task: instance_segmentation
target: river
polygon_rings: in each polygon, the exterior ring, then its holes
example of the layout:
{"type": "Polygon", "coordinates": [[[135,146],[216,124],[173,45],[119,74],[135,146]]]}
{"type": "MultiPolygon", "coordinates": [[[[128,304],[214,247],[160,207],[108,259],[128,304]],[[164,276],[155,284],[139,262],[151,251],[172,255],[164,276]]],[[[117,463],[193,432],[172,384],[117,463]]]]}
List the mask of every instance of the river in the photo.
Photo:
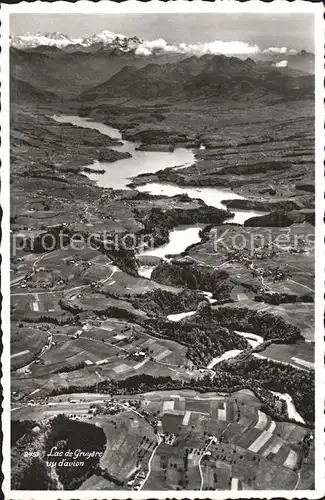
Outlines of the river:
{"type": "Polygon", "coordinates": [[[251,345],[252,348],[254,348],[263,343],[264,341],[263,337],[260,336],[252,333],[242,332],[234,330],[236,334],[245,338],[246,338],[247,342],[251,345]]]}
{"type": "MultiPolygon", "coordinates": [[[[150,183],[137,187],[137,190],[141,192],[147,192],[154,195],[158,195],[173,196],[186,193],[192,198],[201,198],[207,205],[218,208],[226,209],[226,206],[220,202],[229,199],[243,199],[243,197],[233,192],[229,189],[222,188],[202,187],[189,186],[183,187],[174,184],[162,183],[150,183]]],[[[260,215],[265,215],[265,212],[261,212],[250,210],[233,209],[230,211],[236,215],[228,222],[234,222],[242,225],[248,218],[260,215]]]]}
{"type": "Polygon", "coordinates": [[[164,258],[170,254],[177,254],[185,251],[188,246],[195,243],[199,243],[201,239],[199,235],[200,230],[205,226],[201,225],[197,225],[189,227],[180,225],[173,229],[169,234],[169,241],[167,244],[154,248],[143,251],[140,255],[149,256],[154,256],[164,258]]]}
{"type": "MultiPolygon", "coordinates": [[[[122,144],[111,148],[119,151],[128,152],[133,156],[113,163],[99,162],[84,166],[98,169],[98,165],[106,170],[104,174],[89,173],[88,177],[96,182],[101,187],[117,189],[126,189],[130,179],[141,173],[152,173],[168,167],[181,168],[195,163],[195,156],[192,150],[182,148],[178,148],[171,152],[143,151],[137,150],[139,143],[123,140],[119,130],[101,123],[77,116],[71,115],[56,115],[52,118],[61,123],[68,123],[80,127],[94,129],[107,136],[120,140],[122,144]]],[[[192,198],[200,198],[208,205],[219,208],[225,208],[220,201],[228,199],[243,198],[230,190],[206,187],[180,187],[176,185],[161,183],[152,183],[138,188],[139,191],[151,193],[155,195],[164,195],[169,197],[179,194],[186,193],[192,198]]],[[[190,245],[200,241],[199,232],[203,225],[181,226],[171,231],[169,243],[152,250],[143,252],[143,255],[165,258],[166,255],[184,251],[190,245]]],[[[289,416],[299,422],[303,422],[302,418],[296,411],[291,396],[287,394],[273,393],[287,402],[289,416]]],[[[206,368],[211,370],[214,366],[222,361],[238,356],[243,350],[233,349],[211,360],[206,368]]],[[[230,221],[239,223],[243,223],[247,218],[260,214],[262,212],[238,210],[233,210],[235,217],[230,221]]],[[[253,348],[264,340],[260,336],[244,332],[235,332],[239,335],[244,336],[253,348]]],[[[184,318],[192,316],[196,312],[192,310],[167,316],[170,321],[180,321],[184,318]]],[[[143,276],[150,278],[151,272],[154,266],[143,266],[143,276]]],[[[210,292],[202,292],[211,303],[215,302],[210,292]]],[[[27,364],[23,369],[29,369],[27,364]]],[[[51,337],[49,347],[53,341],[51,337]]],[[[200,149],[204,148],[203,144],[200,149]]]]}
{"type": "MultiPolygon", "coordinates": [[[[184,148],[177,148],[172,152],[144,151],[136,150],[140,143],[122,139],[122,135],[118,129],[86,118],[73,115],[53,115],[56,121],[62,123],[69,123],[79,127],[94,129],[105,135],[119,140],[124,144],[112,147],[115,151],[128,152],[133,156],[112,163],[96,161],[84,167],[106,170],[104,174],[92,173],[87,172],[87,176],[101,187],[117,189],[126,189],[132,178],[142,173],[154,173],[167,167],[184,168],[195,163],[195,155],[192,150],[184,148]]],[[[162,183],[152,183],[137,187],[137,191],[146,192],[155,195],[164,195],[169,197],[186,193],[192,198],[201,198],[207,205],[219,208],[227,208],[220,202],[229,199],[243,199],[243,197],[226,188],[198,187],[181,187],[177,185],[162,183]]],[[[228,221],[241,224],[248,218],[266,213],[246,210],[231,210],[236,216],[228,221]]],[[[187,246],[198,241],[198,231],[188,231],[181,236],[187,239],[187,246]]],[[[176,253],[168,249],[168,253],[176,253]]]]}
{"type": "MultiPolygon", "coordinates": [[[[192,150],[183,148],[177,148],[172,152],[142,151],[136,149],[141,143],[124,140],[119,129],[79,116],[62,114],[53,116],[54,120],[61,123],[68,123],[80,127],[94,129],[105,135],[119,140],[122,144],[111,148],[123,152],[128,152],[133,156],[112,163],[95,161],[91,164],[83,167],[106,170],[104,174],[92,173],[87,172],[86,175],[97,183],[99,187],[118,189],[127,189],[131,179],[141,173],[153,173],[159,170],[169,167],[179,168],[195,164],[195,156],[192,150]]],[[[152,183],[137,187],[140,192],[147,192],[154,195],[164,195],[169,197],[186,193],[192,198],[201,198],[207,205],[219,208],[226,208],[221,202],[222,200],[244,198],[228,189],[209,187],[181,187],[177,185],[162,183],[152,183]]],[[[179,226],[170,232],[170,241],[165,245],[142,252],[141,255],[155,256],[163,258],[167,255],[181,253],[189,246],[200,241],[199,232],[203,226],[196,223],[195,227],[179,226]]],[[[241,224],[250,217],[262,214],[262,212],[241,210],[231,210],[236,215],[228,221],[241,224]]],[[[138,271],[142,276],[150,278],[153,266],[144,266],[138,271]]],[[[202,144],[200,149],[205,148],[202,144]]]]}
{"type": "Polygon", "coordinates": [[[119,146],[112,146],[111,149],[122,152],[128,152],[133,156],[114,162],[96,162],[96,164],[85,165],[85,167],[105,170],[105,174],[90,173],[86,173],[89,178],[96,181],[98,186],[106,188],[121,189],[127,189],[127,184],[131,182],[131,178],[142,173],[153,173],[157,171],[168,167],[183,166],[188,166],[194,163],[195,160],[193,152],[189,149],[183,148],[177,148],[173,152],[143,151],[135,150],[141,143],[123,140],[120,131],[116,128],[78,116],[68,115],[55,115],[54,119],[61,123],[70,123],[76,126],[98,130],[99,132],[112,138],[120,140],[124,144],[119,146]]]}
{"type": "Polygon", "coordinates": [[[271,391],[273,395],[282,400],[286,402],[288,415],[290,419],[291,418],[295,420],[299,423],[305,423],[304,419],[302,417],[297,411],[294,404],[291,396],[287,393],[283,393],[272,391],[271,391]]]}

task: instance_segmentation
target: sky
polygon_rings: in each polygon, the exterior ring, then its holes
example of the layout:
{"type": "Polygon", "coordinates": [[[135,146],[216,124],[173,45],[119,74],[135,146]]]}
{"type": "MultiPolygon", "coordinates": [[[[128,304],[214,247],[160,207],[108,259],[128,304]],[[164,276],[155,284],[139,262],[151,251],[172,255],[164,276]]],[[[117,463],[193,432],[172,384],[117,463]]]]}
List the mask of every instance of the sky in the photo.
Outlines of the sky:
{"type": "Polygon", "coordinates": [[[137,14],[10,14],[10,29],[11,35],[18,35],[28,32],[32,33],[59,31],[71,37],[82,38],[92,35],[106,29],[121,34],[129,36],[135,35],[145,40],[154,40],[161,37],[171,44],[210,42],[215,40],[228,41],[241,41],[259,46],[262,50],[272,47],[286,47],[298,50],[305,49],[314,52],[314,18],[312,14],[299,14],[295,13],[281,14],[273,14],[269,13],[261,14],[230,14],[224,13],[192,14],[188,13],[176,14],[167,14],[141,13],[137,14]]]}

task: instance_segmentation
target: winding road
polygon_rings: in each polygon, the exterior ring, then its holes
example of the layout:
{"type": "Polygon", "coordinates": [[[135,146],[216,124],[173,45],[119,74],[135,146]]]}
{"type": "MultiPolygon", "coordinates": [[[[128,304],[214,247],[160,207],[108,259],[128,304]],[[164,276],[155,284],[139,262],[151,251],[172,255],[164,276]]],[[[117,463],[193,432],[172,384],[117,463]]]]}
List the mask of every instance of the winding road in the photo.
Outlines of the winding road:
{"type": "MultiPolygon", "coordinates": [[[[10,295],[13,297],[18,296],[35,295],[36,292],[39,295],[52,294],[50,295],[56,294],[60,294],[67,293],[78,290],[91,287],[93,285],[89,284],[84,284],[86,285],[82,285],[74,287],[68,289],[51,291],[33,291],[14,293],[10,295]]],[[[108,281],[108,280],[112,278],[112,277],[118,269],[117,266],[113,265],[111,274],[109,276],[102,279],[97,282],[97,285],[101,285],[108,281]]]]}
{"type": "Polygon", "coordinates": [[[151,456],[148,462],[148,471],[146,476],[144,480],[139,489],[140,490],[142,490],[151,472],[151,465],[154,455],[162,441],[161,436],[160,438],[159,434],[156,434],[157,441],[157,445],[152,452],[151,456]]]}
{"type": "Polygon", "coordinates": [[[208,444],[202,453],[199,459],[198,464],[199,471],[201,480],[200,489],[200,491],[202,491],[204,482],[204,480],[201,466],[201,462],[203,457],[206,453],[208,449],[215,440],[217,438],[212,437],[209,442],[208,444]]]}
{"type": "MultiPolygon", "coordinates": [[[[210,441],[200,457],[198,464],[201,479],[201,483],[200,490],[202,491],[204,483],[203,473],[202,472],[201,465],[201,461],[204,455],[207,451],[210,445],[214,442],[218,442],[218,438],[214,437],[213,436],[210,440],[210,441]]],[[[232,423],[228,423],[224,430],[221,433],[219,437],[220,440],[220,438],[226,431],[231,424],[232,423]]]]}

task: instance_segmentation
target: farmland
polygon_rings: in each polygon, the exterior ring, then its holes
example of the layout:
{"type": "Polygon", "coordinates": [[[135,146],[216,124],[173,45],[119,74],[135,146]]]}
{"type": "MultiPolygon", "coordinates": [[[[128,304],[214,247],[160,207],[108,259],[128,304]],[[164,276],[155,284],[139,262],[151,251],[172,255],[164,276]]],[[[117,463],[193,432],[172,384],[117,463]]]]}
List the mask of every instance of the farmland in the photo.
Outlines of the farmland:
{"type": "Polygon", "coordinates": [[[298,297],[312,295],[314,288],[314,262],[313,247],[314,227],[306,222],[304,225],[294,224],[288,228],[276,227],[269,228],[233,226],[225,224],[212,228],[209,233],[209,240],[189,250],[188,255],[194,260],[215,267],[222,265],[222,269],[228,273],[233,284],[257,292],[271,295],[277,293],[298,297]],[[236,241],[241,247],[240,252],[236,246],[236,241]]]}
{"type": "Polygon", "coordinates": [[[49,290],[52,292],[59,291],[64,291],[72,281],[77,289],[85,285],[90,285],[92,281],[97,281],[106,276],[108,277],[112,272],[109,259],[104,255],[98,251],[90,247],[84,249],[81,256],[79,252],[68,246],[66,248],[62,248],[38,255],[28,254],[22,253],[23,256],[15,259],[12,271],[14,277],[18,273],[26,276],[26,279],[17,283],[13,282],[12,287],[12,291],[13,295],[24,292],[28,282],[28,291],[43,292],[49,290]]]}
{"type": "MultiPolygon", "coordinates": [[[[260,404],[256,397],[248,391],[240,391],[227,397],[210,395],[187,396],[186,391],[180,395],[171,394],[168,401],[162,403],[163,416],[161,420],[161,427],[163,442],[156,450],[151,473],[145,485],[145,489],[183,489],[224,490],[231,489],[236,485],[236,489],[273,489],[274,477],[277,477],[277,487],[293,489],[297,480],[297,463],[301,453],[298,444],[309,431],[295,424],[277,423],[260,410],[260,404]]],[[[145,408],[150,412],[150,405],[157,404],[157,396],[146,395],[151,401],[145,408]]]]}
{"type": "MultiPolygon", "coordinates": [[[[40,395],[44,396],[50,393],[54,387],[58,389],[73,385],[91,385],[111,377],[119,379],[142,373],[146,373],[154,375],[168,375],[187,380],[201,375],[186,356],[187,348],[176,342],[165,339],[153,337],[137,324],[115,318],[109,318],[103,321],[99,320],[88,321],[82,326],[71,326],[53,327],[53,325],[44,325],[40,331],[44,336],[51,335],[51,348],[39,355],[39,361],[28,366],[28,372],[22,368],[18,371],[12,373],[12,389],[18,393],[20,397],[28,395],[34,391],[41,391],[40,395]]],[[[20,357],[16,357],[12,359],[17,363],[20,357]]],[[[24,343],[18,348],[23,349],[24,343]]]]}
{"type": "MultiPolygon", "coordinates": [[[[314,269],[314,110],[312,77],[292,75],[291,67],[278,69],[271,63],[210,54],[164,65],[149,64],[144,71],[129,66],[108,82],[78,83],[73,100],[65,92],[66,78],[57,87],[61,99],[42,98],[42,85],[51,75],[51,68],[39,75],[28,59],[54,63],[55,46],[28,52],[13,49],[11,64],[31,82],[23,99],[11,91],[11,240],[11,416],[21,435],[12,448],[12,460],[20,470],[20,449],[45,452],[52,423],[60,421],[50,445],[67,446],[61,427],[85,429],[86,440],[79,439],[88,451],[96,434],[100,459],[61,476],[52,489],[174,491],[293,490],[314,488],[314,269]]],[[[97,59],[97,50],[69,55],[69,59],[97,59]]],[[[105,66],[120,61],[119,50],[105,53],[105,66]]],[[[68,432],[73,447],[78,447],[78,433],[68,432]]],[[[46,471],[45,454],[39,454],[39,470],[46,471]]],[[[132,64],[134,53],[121,57],[132,64]]],[[[161,56],[157,53],[145,61],[151,63],[161,56]]],[[[36,464],[26,461],[28,472],[36,464]]],[[[54,470],[50,479],[58,479],[54,470]]]]}
{"type": "Polygon", "coordinates": [[[79,488],[79,490],[104,490],[106,491],[122,489],[122,487],[119,487],[114,483],[100,476],[98,476],[94,474],[94,475],[87,479],[79,488]]]}
{"type": "Polygon", "coordinates": [[[285,345],[281,345],[273,344],[266,347],[263,351],[259,352],[259,355],[264,356],[275,361],[277,361],[285,363],[289,363],[298,368],[303,369],[314,369],[314,347],[310,343],[301,341],[296,344],[292,345],[289,344],[285,345]]]}
{"type": "Polygon", "coordinates": [[[48,341],[48,335],[46,327],[43,325],[37,328],[28,325],[19,327],[17,324],[12,327],[11,336],[11,369],[14,370],[31,362],[36,355],[40,353],[48,341]]]}
{"type": "Polygon", "coordinates": [[[108,470],[111,475],[122,481],[132,477],[133,474],[141,468],[146,467],[149,459],[157,442],[155,434],[151,425],[143,418],[139,415],[132,412],[124,412],[117,415],[111,420],[106,417],[96,417],[96,423],[103,428],[107,439],[106,452],[101,459],[100,463],[102,468],[108,470]]]}
{"type": "MultiPolygon", "coordinates": [[[[251,391],[243,390],[228,394],[207,393],[203,394],[187,390],[175,391],[159,391],[131,396],[117,396],[113,398],[107,395],[76,394],[48,398],[45,402],[15,409],[12,413],[12,418],[20,420],[39,420],[51,418],[60,413],[95,424],[103,429],[107,440],[106,451],[100,461],[101,470],[107,473],[125,487],[147,490],[232,490],[296,489],[303,480],[308,487],[312,487],[312,478],[309,473],[313,458],[312,434],[308,428],[292,423],[276,422],[261,410],[261,403],[251,391]],[[307,440],[311,442],[307,447],[303,445],[307,440]]],[[[102,479],[93,477],[89,482],[100,485],[102,479]]]]}

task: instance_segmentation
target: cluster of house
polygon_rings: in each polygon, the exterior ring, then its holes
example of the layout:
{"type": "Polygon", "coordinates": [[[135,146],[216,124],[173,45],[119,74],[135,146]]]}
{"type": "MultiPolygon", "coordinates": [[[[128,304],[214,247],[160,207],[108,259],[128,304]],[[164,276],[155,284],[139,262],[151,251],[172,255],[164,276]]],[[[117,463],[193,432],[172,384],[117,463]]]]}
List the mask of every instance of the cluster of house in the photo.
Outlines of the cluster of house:
{"type": "Polygon", "coordinates": [[[146,473],[142,470],[141,466],[139,466],[135,475],[133,479],[129,481],[128,482],[127,484],[135,490],[139,490],[143,483],[146,478],[146,473]]]}

